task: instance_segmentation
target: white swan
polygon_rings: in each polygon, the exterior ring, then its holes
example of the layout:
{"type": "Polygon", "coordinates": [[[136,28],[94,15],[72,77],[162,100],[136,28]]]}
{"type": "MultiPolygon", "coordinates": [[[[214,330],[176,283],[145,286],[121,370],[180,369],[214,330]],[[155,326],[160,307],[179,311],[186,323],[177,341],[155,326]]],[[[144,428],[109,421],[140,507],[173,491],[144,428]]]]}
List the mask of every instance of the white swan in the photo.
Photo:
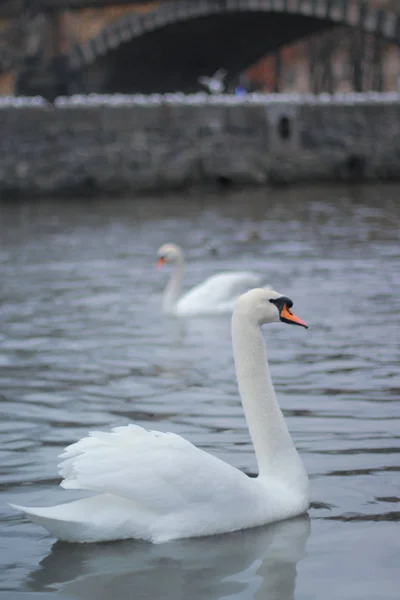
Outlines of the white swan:
{"type": "Polygon", "coordinates": [[[29,508],[12,505],[60,539],[69,541],[94,542],[131,538],[162,542],[174,539],[224,533],[286,519],[305,512],[309,505],[308,476],[293,443],[277,401],[269,372],[264,341],[260,328],[261,324],[281,321],[308,326],[291,312],[292,300],[272,290],[254,289],[241,296],[237,301],[232,319],[232,333],[235,363],[240,395],[258,463],[259,474],[257,478],[251,478],[232,466],[196,447],[176,434],[151,431],[132,425],[115,428],[110,433],[96,432],[65,449],[59,471],[63,479],[60,485],[68,489],[91,490],[95,495],[68,503],[46,508],[29,508]]]}
{"type": "Polygon", "coordinates": [[[208,314],[232,312],[235,300],[243,293],[250,289],[261,285],[261,280],[259,276],[250,272],[223,272],[210,277],[192,289],[180,298],[184,267],[184,257],[182,249],[174,244],[163,244],[158,251],[158,259],[156,265],[160,267],[167,263],[174,263],[174,268],[164,292],[162,306],[164,313],[185,316],[200,314],[208,314]]]}

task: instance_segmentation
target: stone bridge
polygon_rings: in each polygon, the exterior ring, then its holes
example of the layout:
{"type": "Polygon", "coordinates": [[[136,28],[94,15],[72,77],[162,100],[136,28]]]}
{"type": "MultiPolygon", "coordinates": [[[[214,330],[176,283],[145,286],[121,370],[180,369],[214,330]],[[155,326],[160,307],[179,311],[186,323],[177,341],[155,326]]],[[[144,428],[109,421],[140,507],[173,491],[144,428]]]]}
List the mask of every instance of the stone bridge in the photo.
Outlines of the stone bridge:
{"type": "Polygon", "coordinates": [[[144,14],[125,14],[108,25],[98,35],[75,47],[67,54],[71,72],[76,73],[83,70],[87,72],[88,91],[152,92],[164,92],[181,90],[189,93],[198,89],[198,76],[212,74],[222,67],[228,72],[226,81],[228,85],[243,71],[267,53],[316,32],[339,26],[350,27],[400,45],[400,17],[390,12],[369,7],[365,2],[355,2],[347,0],[178,0],[161,5],[144,14]]]}
{"type": "MultiPolygon", "coordinates": [[[[0,15],[12,17],[18,3],[37,14],[43,14],[47,20],[47,42],[42,44],[45,60],[41,62],[46,72],[56,78],[61,92],[108,92],[143,93],[180,91],[191,92],[199,90],[198,77],[206,75],[210,76],[220,68],[227,70],[226,85],[232,85],[240,74],[262,57],[297,40],[322,32],[336,29],[353,30],[362,42],[367,38],[377,40],[372,50],[373,61],[378,64],[381,58],[381,44],[386,43],[400,47],[400,15],[357,0],[179,0],[140,2],[133,0],[115,0],[115,6],[110,4],[111,0],[3,0],[0,4],[0,15]],[[94,18],[101,12],[103,18],[94,18]]],[[[27,81],[35,71],[32,60],[29,68],[21,67],[27,81]]]]}

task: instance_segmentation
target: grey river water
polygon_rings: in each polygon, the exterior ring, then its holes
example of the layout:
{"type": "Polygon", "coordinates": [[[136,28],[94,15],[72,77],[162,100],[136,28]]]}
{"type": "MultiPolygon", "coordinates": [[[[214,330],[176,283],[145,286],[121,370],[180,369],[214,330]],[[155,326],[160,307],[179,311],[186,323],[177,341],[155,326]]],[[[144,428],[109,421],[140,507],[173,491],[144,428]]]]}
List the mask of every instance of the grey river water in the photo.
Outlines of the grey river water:
{"type": "Polygon", "coordinates": [[[2,203],[0,211],[0,600],[78,599],[259,600],[398,600],[400,596],[400,387],[399,364],[400,269],[400,186],[300,188],[142,199],[103,199],[2,203]],[[133,541],[86,545],[60,543],[11,509],[7,503],[50,505],[76,496],[58,487],[57,457],[64,446],[84,436],[89,430],[136,422],[152,429],[171,430],[251,474],[256,472],[255,460],[238,397],[232,357],[229,317],[181,320],[162,318],[159,301],[169,271],[154,269],[156,249],[165,241],[179,242],[187,252],[185,288],[220,270],[251,269],[264,274],[273,287],[293,299],[295,312],[309,323],[308,331],[279,324],[265,327],[273,380],[290,429],[310,475],[313,501],[308,517],[233,534],[156,545],[133,541]]]}

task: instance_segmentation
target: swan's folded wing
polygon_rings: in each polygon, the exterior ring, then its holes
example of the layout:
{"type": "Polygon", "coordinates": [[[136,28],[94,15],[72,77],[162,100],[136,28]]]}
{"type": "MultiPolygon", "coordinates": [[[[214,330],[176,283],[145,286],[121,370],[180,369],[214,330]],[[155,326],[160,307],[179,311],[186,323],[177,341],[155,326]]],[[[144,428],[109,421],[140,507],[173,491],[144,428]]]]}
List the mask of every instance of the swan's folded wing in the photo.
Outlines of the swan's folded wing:
{"type": "Polygon", "coordinates": [[[220,498],[226,500],[227,491],[236,486],[238,490],[248,482],[247,476],[232,466],[197,448],[192,444],[176,434],[148,431],[138,426],[130,425],[117,428],[108,433],[100,432],[92,432],[89,436],[66,448],[60,457],[64,459],[59,466],[60,475],[64,478],[60,485],[65,488],[81,489],[112,494],[128,499],[160,514],[176,510],[192,502],[206,503],[210,498],[214,504],[220,498]]]}

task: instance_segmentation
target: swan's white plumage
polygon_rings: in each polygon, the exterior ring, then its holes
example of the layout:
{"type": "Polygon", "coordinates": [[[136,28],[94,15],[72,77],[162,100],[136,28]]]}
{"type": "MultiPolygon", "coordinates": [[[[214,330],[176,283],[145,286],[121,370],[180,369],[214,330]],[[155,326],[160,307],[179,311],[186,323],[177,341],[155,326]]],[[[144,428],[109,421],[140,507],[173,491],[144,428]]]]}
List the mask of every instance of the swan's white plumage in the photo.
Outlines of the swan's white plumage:
{"type": "Polygon", "coordinates": [[[61,487],[88,491],[92,496],[57,506],[41,508],[14,507],[24,512],[31,520],[40,524],[60,540],[88,542],[135,538],[161,542],[173,539],[215,534],[247,528],[289,518],[307,510],[309,503],[308,477],[295,448],[276,399],[269,373],[260,324],[279,321],[279,309],[271,302],[282,296],[271,290],[260,289],[248,292],[239,298],[232,320],[232,333],[236,368],[242,402],[253,443],[259,468],[259,476],[253,479],[227,463],[200,449],[178,435],[147,430],[134,424],[116,428],[109,432],[93,432],[87,437],[67,447],[61,456],[59,471],[63,479],[61,487]]]}
{"type": "Polygon", "coordinates": [[[174,510],[180,510],[194,500],[205,503],[210,494],[214,497],[219,486],[210,486],[209,478],[210,468],[216,475],[221,471],[223,476],[245,476],[228,464],[201,450],[183,438],[175,434],[150,431],[136,425],[114,428],[111,432],[94,432],[88,437],[68,447],[61,456],[64,460],[59,466],[60,475],[64,478],[62,487],[70,489],[85,489],[105,493],[111,493],[128,499],[158,514],[164,514],[174,510]],[[160,495],[160,485],[164,491],[160,495]]]}
{"type": "Polygon", "coordinates": [[[233,272],[223,272],[210,277],[181,296],[181,291],[184,268],[184,255],[182,249],[174,244],[163,244],[157,252],[161,263],[172,263],[174,267],[169,281],[166,287],[163,298],[163,311],[168,314],[172,314],[180,316],[188,316],[227,313],[232,312],[235,302],[239,296],[252,288],[259,287],[262,283],[260,276],[252,272],[247,271],[233,272]]]}
{"type": "Polygon", "coordinates": [[[97,495],[52,507],[38,508],[14,507],[26,513],[32,521],[39,523],[59,539],[84,542],[113,540],[133,537],[158,542],[178,538],[214,534],[275,521],[274,515],[278,509],[286,518],[293,515],[293,506],[283,507],[281,494],[290,492],[277,480],[273,487],[255,478],[251,478],[229,464],[198,448],[179,435],[146,430],[136,425],[115,428],[110,432],[93,432],[87,437],[67,447],[60,457],[64,459],[59,466],[59,473],[64,478],[60,485],[65,488],[92,491],[97,495]],[[269,502],[265,503],[265,494],[269,494],[269,502]]]}
{"type": "Polygon", "coordinates": [[[217,313],[232,312],[237,297],[250,289],[261,285],[261,279],[258,275],[248,272],[223,272],[208,278],[200,284],[194,287],[179,299],[176,306],[176,314],[181,315],[200,314],[213,312],[217,313]]]}

